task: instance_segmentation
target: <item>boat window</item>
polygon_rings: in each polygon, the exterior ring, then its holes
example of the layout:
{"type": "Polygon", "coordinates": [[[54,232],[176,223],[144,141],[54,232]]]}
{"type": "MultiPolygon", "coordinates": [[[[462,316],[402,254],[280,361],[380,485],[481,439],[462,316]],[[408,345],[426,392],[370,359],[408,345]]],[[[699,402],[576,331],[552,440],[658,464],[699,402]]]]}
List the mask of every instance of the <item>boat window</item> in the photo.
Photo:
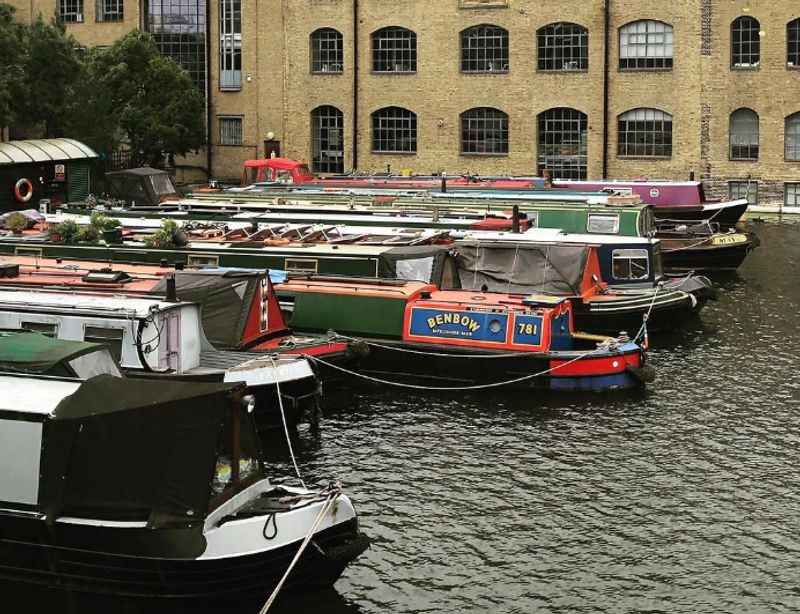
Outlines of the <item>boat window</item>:
{"type": "Polygon", "coordinates": [[[530,228],[539,228],[539,211],[532,211],[526,213],[527,220],[530,228]]]}
{"type": "Polygon", "coordinates": [[[219,267],[219,256],[205,255],[188,255],[187,260],[187,267],[219,267]]]}
{"type": "Polygon", "coordinates": [[[86,326],[84,334],[84,341],[89,342],[103,344],[107,346],[111,355],[117,362],[121,362],[122,347],[122,343],[124,335],[124,330],[110,328],[86,326]]]}
{"type": "Polygon", "coordinates": [[[58,334],[58,323],[38,322],[28,322],[22,321],[20,327],[23,329],[34,331],[49,337],[56,338],[58,334]]]}
{"type": "Polygon", "coordinates": [[[306,274],[311,273],[318,273],[318,260],[314,259],[296,259],[286,258],[284,268],[287,272],[302,273],[306,274]]]}
{"type": "Polygon", "coordinates": [[[160,196],[176,194],[177,191],[174,186],[168,174],[164,173],[165,174],[150,175],[150,181],[155,194],[160,196]]]}
{"type": "Polygon", "coordinates": [[[69,366],[74,372],[76,376],[82,379],[89,379],[98,375],[105,374],[120,377],[122,376],[108,349],[104,348],[99,350],[82,355],[69,361],[69,366]]]}
{"type": "Polygon", "coordinates": [[[649,264],[648,251],[641,249],[619,249],[612,252],[613,277],[618,280],[636,280],[647,279],[649,276],[649,264]]]}
{"type": "Polygon", "coordinates": [[[591,233],[608,234],[619,234],[619,215],[603,215],[591,214],[588,216],[587,227],[587,232],[591,233]]]}
{"type": "Polygon", "coordinates": [[[211,486],[212,490],[212,495],[215,499],[228,490],[233,494],[242,486],[253,480],[261,477],[264,473],[261,457],[261,450],[251,414],[244,408],[237,408],[228,416],[217,447],[217,458],[211,486]],[[236,465],[238,460],[238,474],[234,475],[233,469],[236,465]]]}
{"type": "Polygon", "coordinates": [[[42,257],[42,248],[35,248],[15,247],[15,255],[19,256],[32,257],[42,257]]]}

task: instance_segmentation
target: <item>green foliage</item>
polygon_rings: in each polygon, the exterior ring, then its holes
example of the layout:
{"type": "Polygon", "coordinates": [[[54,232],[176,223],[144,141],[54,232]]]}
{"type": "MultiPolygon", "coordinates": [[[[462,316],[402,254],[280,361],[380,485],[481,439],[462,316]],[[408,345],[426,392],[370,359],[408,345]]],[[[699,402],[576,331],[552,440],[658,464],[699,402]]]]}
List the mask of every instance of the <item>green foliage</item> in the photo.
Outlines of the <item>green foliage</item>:
{"type": "Polygon", "coordinates": [[[109,218],[104,214],[100,212],[93,212],[90,217],[90,225],[96,229],[100,233],[110,230],[113,230],[121,226],[120,220],[115,218],[109,218]]]}
{"type": "Polygon", "coordinates": [[[17,234],[19,234],[27,228],[29,223],[28,219],[22,214],[18,212],[14,212],[5,219],[5,228],[17,234]]]}
{"type": "Polygon", "coordinates": [[[93,244],[98,242],[100,237],[100,231],[94,226],[90,224],[86,226],[81,227],[76,238],[78,243],[89,243],[93,244]]]}
{"type": "Polygon", "coordinates": [[[161,167],[164,155],[183,155],[204,145],[205,140],[204,113],[204,99],[184,70],[172,60],[161,55],[150,35],[139,31],[132,31],[108,49],[87,55],[88,80],[94,89],[94,94],[90,94],[91,116],[114,116],[118,127],[117,134],[123,134],[130,148],[139,154],[139,163],[161,167]]]}
{"type": "Polygon", "coordinates": [[[178,227],[175,221],[171,220],[163,220],[161,227],[153,234],[146,238],[145,243],[147,247],[157,249],[173,249],[177,246],[176,239],[176,235],[178,231],[178,227]]]}
{"type": "Polygon", "coordinates": [[[15,9],[7,4],[0,3],[0,127],[9,125],[17,119],[15,111],[24,73],[23,63],[24,51],[24,28],[12,19],[15,9]]]}
{"type": "Polygon", "coordinates": [[[69,220],[65,221],[49,227],[49,237],[51,241],[67,244],[74,244],[78,242],[78,238],[80,233],[80,229],[76,222],[69,220]]]}

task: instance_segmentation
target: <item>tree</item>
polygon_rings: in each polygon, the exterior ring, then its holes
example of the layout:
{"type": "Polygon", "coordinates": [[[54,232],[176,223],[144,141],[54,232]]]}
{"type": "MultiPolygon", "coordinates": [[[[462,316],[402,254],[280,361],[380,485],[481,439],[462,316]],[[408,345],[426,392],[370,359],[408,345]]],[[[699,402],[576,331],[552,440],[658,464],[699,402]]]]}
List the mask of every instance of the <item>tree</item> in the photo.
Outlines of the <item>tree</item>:
{"type": "Polygon", "coordinates": [[[185,71],[174,61],[161,55],[150,35],[139,31],[132,31],[109,48],[88,56],[88,81],[94,89],[93,104],[102,106],[103,115],[113,115],[130,148],[140,156],[139,162],[161,167],[165,155],[184,155],[205,145],[204,110],[204,99],[185,71]]]}
{"type": "Polygon", "coordinates": [[[69,119],[69,101],[75,99],[75,88],[82,75],[78,44],[72,36],[67,34],[64,25],[55,19],[48,23],[39,15],[35,22],[24,29],[24,74],[21,80],[24,96],[17,96],[16,113],[16,120],[29,126],[43,125],[46,137],[62,136],[69,119]]]}
{"type": "Polygon", "coordinates": [[[0,3],[0,128],[10,125],[14,120],[14,102],[17,97],[24,72],[23,63],[23,28],[13,20],[14,8],[7,4],[0,3]]]}

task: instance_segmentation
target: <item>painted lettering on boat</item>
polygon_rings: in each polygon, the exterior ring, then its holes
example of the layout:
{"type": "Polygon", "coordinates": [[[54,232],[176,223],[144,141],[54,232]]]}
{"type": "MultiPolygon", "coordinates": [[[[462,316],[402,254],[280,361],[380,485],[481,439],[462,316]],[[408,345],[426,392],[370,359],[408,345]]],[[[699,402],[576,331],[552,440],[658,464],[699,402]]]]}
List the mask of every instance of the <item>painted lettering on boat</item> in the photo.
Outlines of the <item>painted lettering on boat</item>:
{"type": "Polygon", "coordinates": [[[427,319],[428,328],[432,331],[436,331],[437,328],[446,324],[462,325],[469,333],[474,333],[478,331],[480,327],[479,323],[468,315],[456,313],[440,313],[427,319]]]}

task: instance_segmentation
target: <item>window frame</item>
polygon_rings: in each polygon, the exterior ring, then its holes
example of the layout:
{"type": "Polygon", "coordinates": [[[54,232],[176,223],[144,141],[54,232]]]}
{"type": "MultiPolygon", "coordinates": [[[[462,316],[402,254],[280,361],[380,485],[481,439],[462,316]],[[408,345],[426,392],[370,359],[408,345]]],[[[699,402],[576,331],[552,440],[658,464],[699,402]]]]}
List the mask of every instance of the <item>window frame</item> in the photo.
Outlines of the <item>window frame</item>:
{"type": "Polygon", "coordinates": [[[417,73],[418,65],[418,37],[415,31],[401,26],[387,26],[374,31],[370,36],[371,48],[371,73],[379,75],[408,75],[417,73]],[[397,62],[397,56],[408,53],[408,68],[401,70],[388,70],[384,67],[392,63],[396,66],[404,64],[397,62]],[[409,41],[409,45],[406,50],[400,45],[391,48],[379,49],[377,43],[382,40],[386,45],[390,42],[409,41]],[[379,68],[379,53],[386,57],[380,58],[381,65],[385,68],[379,68]],[[389,34],[396,35],[391,37],[386,36],[389,34]]]}
{"type": "Polygon", "coordinates": [[[242,53],[242,7],[241,0],[219,0],[219,80],[218,85],[220,91],[240,91],[242,87],[243,62],[242,53]]]}
{"type": "Polygon", "coordinates": [[[497,25],[485,23],[469,27],[459,32],[459,42],[460,60],[459,64],[460,72],[465,75],[486,74],[508,74],[510,70],[510,35],[507,29],[497,25]],[[484,46],[471,46],[466,43],[483,42],[484,46]],[[498,62],[501,66],[496,69],[492,67],[494,62],[498,62]],[[489,42],[498,42],[497,46],[489,46],[489,42]],[[475,52],[474,57],[470,57],[470,51],[475,52]],[[475,67],[466,67],[471,63],[475,67]]]}
{"type": "Polygon", "coordinates": [[[124,326],[104,326],[89,324],[83,325],[83,341],[91,343],[95,343],[107,346],[110,354],[118,364],[122,364],[123,358],[126,333],[124,326]],[[107,333],[114,333],[114,336],[104,336],[101,334],[97,334],[97,331],[104,331],[107,333]],[[119,354],[116,353],[117,347],[117,341],[119,344],[118,348],[119,354]],[[90,334],[91,330],[95,334],[90,334]]]}
{"type": "Polygon", "coordinates": [[[343,173],[345,149],[344,115],[342,111],[333,105],[321,105],[311,110],[311,143],[312,153],[311,157],[312,171],[316,173],[343,173]],[[330,130],[338,130],[340,147],[336,149],[331,149],[330,144],[324,150],[322,146],[324,142],[330,142],[330,130]],[[323,139],[323,129],[329,132],[327,136],[323,139]],[[328,160],[323,163],[323,154],[327,155],[328,160]],[[339,153],[337,156],[329,156],[331,152],[339,153]],[[323,111],[328,112],[327,116],[322,114],[323,111]],[[333,163],[329,160],[336,159],[333,163]],[[328,124],[323,123],[326,119],[328,124]]]}
{"type": "Polygon", "coordinates": [[[789,162],[800,162],[800,110],[786,117],[784,121],[784,161],[789,162]],[[790,155],[790,140],[789,138],[790,130],[794,133],[795,137],[794,143],[792,150],[796,152],[794,155],[790,155]]]}
{"type": "Polygon", "coordinates": [[[589,72],[589,29],[575,22],[550,22],[536,31],[537,71],[552,73],[576,73],[589,72]],[[569,57],[574,57],[575,48],[578,50],[578,59],[570,62],[577,61],[579,65],[575,68],[564,68],[564,57],[561,58],[562,68],[542,66],[550,60],[554,67],[558,62],[557,51],[563,51],[569,49],[569,57]],[[577,37],[579,41],[578,45],[554,44],[548,44],[542,41],[546,36],[555,41],[559,39],[573,39],[577,37]],[[556,29],[565,27],[573,29],[571,33],[561,34],[556,29]],[[553,49],[552,57],[543,57],[543,50],[553,49]]]}
{"type": "Polygon", "coordinates": [[[800,182],[784,182],[784,207],[800,207],[800,182]],[[794,188],[795,194],[794,199],[795,201],[793,205],[788,202],[789,193],[789,187],[794,188]]]}
{"type": "Polygon", "coordinates": [[[509,155],[510,149],[510,116],[500,109],[493,107],[474,107],[461,113],[459,117],[460,139],[460,155],[467,156],[505,157],[509,155]],[[493,135],[491,141],[500,143],[499,147],[494,145],[491,151],[479,151],[478,144],[489,142],[489,134],[493,135]],[[483,138],[464,138],[467,133],[483,134],[483,138]],[[498,122],[499,126],[495,127],[489,126],[490,122],[498,122]],[[474,122],[474,127],[465,124],[465,122],[474,122]],[[466,144],[473,143],[469,150],[466,144]],[[483,121],[483,126],[478,124],[483,121]],[[495,138],[499,134],[499,139],[495,138]]]}
{"type": "Polygon", "coordinates": [[[740,15],[731,22],[730,29],[730,69],[733,71],[739,71],[758,70],[760,67],[761,51],[761,44],[760,35],[761,25],[759,20],[752,16],[748,15],[740,15]],[[746,44],[750,47],[750,51],[747,52],[750,56],[757,55],[758,61],[753,63],[736,62],[737,53],[736,49],[737,43],[740,47],[738,53],[741,58],[745,52],[741,48],[746,44]],[[755,32],[755,41],[751,40],[747,41],[735,39],[735,32],[739,32],[741,37],[746,32],[755,32]],[[746,28],[741,27],[737,29],[737,24],[746,22],[750,25],[755,24],[755,30],[752,27],[746,28]],[[756,51],[753,55],[752,46],[756,46],[756,51]]]}
{"type": "Polygon", "coordinates": [[[645,281],[650,279],[651,268],[650,263],[650,255],[647,249],[633,248],[618,248],[612,250],[611,259],[611,274],[613,278],[618,281],[630,282],[645,281]],[[622,277],[617,275],[616,262],[625,259],[628,263],[628,276],[622,277]],[[644,275],[634,276],[633,265],[633,260],[645,260],[644,275]]]}
{"type": "Polygon", "coordinates": [[[96,0],[96,6],[95,21],[98,23],[118,23],[124,21],[124,0],[96,0]],[[111,4],[115,5],[116,11],[107,11],[108,7],[111,4]]]}
{"type": "MultiPolygon", "coordinates": [[[[674,115],[660,109],[641,107],[623,112],[617,118],[617,157],[623,159],[650,159],[655,160],[672,158],[674,137],[674,115]],[[644,134],[646,142],[649,134],[653,135],[650,143],[633,142],[633,146],[652,147],[653,153],[635,151],[631,153],[627,151],[623,152],[623,147],[629,148],[628,139],[622,140],[622,134],[644,134]],[[655,122],[661,122],[663,126],[669,125],[669,143],[656,143],[656,135],[660,133],[655,130],[655,122]],[[623,130],[622,121],[629,122],[640,122],[644,123],[653,122],[653,131],[643,130],[623,130]],[[625,116],[633,114],[639,111],[653,112],[654,117],[650,119],[626,119],[625,116]],[[669,153],[665,154],[654,153],[658,147],[668,147],[669,153]],[[661,114],[660,118],[656,119],[655,114],[661,114]]],[[[664,130],[661,134],[667,134],[664,130]]]]}
{"type": "Polygon", "coordinates": [[[729,117],[729,150],[728,152],[730,161],[738,161],[749,162],[758,161],[760,153],[760,116],[753,110],[746,107],[742,107],[732,112],[729,117]],[[755,146],[752,142],[745,144],[734,145],[734,128],[735,114],[742,114],[749,113],[748,120],[755,116],[755,132],[739,135],[740,138],[755,135],[755,146]],[[755,149],[755,155],[742,156],[734,155],[734,147],[746,148],[750,154],[755,149]]]}
{"type": "Polygon", "coordinates": [[[59,21],[65,24],[81,23],[85,23],[85,8],[83,0],[58,0],[57,8],[59,21]],[[74,10],[66,10],[72,8],[74,4],[74,10]]]}
{"type": "Polygon", "coordinates": [[[310,73],[314,75],[340,75],[344,73],[344,35],[338,30],[331,27],[323,27],[315,30],[309,35],[310,55],[310,73]],[[323,43],[333,44],[331,48],[324,48],[323,43]],[[335,67],[327,70],[323,67],[335,67]],[[323,34],[328,38],[320,38],[323,34]],[[333,61],[329,58],[333,57],[333,61]]]}
{"type": "Polygon", "coordinates": [[[588,116],[580,110],[569,107],[555,107],[541,112],[536,118],[537,130],[537,147],[536,155],[539,172],[545,169],[549,170],[553,179],[579,180],[586,180],[588,176],[588,116]],[[571,148],[577,145],[577,153],[554,153],[557,148],[563,151],[564,147],[571,148]],[[552,130],[543,130],[548,124],[553,125],[559,124],[563,127],[560,131],[552,130]],[[564,125],[572,126],[577,125],[577,130],[563,130],[564,125]],[[554,148],[552,153],[542,152],[548,147],[554,148]],[[563,160],[576,160],[574,165],[563,160]],[[576,136],[578,142],[573,142],[576,136]],[[560,112],[560,116],[555,115],[560,112]]]}
{"type": "Polygon", "coordinates": [[[800,69],[800,17],[787,22],[786,28],[786,65],[788,70],[796,70],[800,69]],[[795,61],[791,62],[792,54],[794,54],[795,61]],[[794,43],[794,53],[792,50],[792,46],[794,43]],[[795,40],[791,41],[794,34],[795,40]]]}
{"type": "Polygon", "coordinates": [[[748,202],[748,206],[754,205],[758,205],[759,199],[759,182],[756,180],[728,180],[728,194],[729,200],[738,200],[745,198],[748,202]],[[734,197],[734,186],[740,189],[742,185],[746,186],[746,193],[744,197],[740,195],[734,197]],[[749,186],[754,186],[755,188],[754,192],[755,198],[751,202],[750,195],[751,190],[749,186]]]}
{"type": "Polygon", "coordinates": [[[600,234],[615,235],[620,233],[620,214],[596,213],[587,213],[586,232],[588,234],[600,234]],[[597,222],[611,222],[612,226],[611,230],[609,230],[602,228],[593,227],[593,223],[597,222]]]}
{"type": "Polygon", "coordinates": [[[230,146],[240,147],[244,145],[244,117],[241,115],[217,115],[218,129],[218,134],[219,138],[218,145],[227,147],[230,146]],[[226,140],[223,136],[223,128],[224,122],[229,122],[232,121],[238,121],[239,129],[239,137],[238,142],[225,142],[226,140]]]}
{"type": "Polygon", "coordinates": [[[403,107],[395,106],[388,106],[376,110],[371,113],[371,153],[382,155],[416,155],[418,151],[418,117],[416,113],[403,107]],[[404,141],[402,132],[407,133],[405,140],[409,143],[408,148],[402,149],[397,148],[391,149],[384,149],[376,145],[380,143],[399,143],[404,141]],[[400,123],[398,122],[408,123],[404,126],[388,125],[392,123],[400,123]],[[391,139],[383,134],[394,133],[391,139]],[[377,122],[386,122],[386,125],[378,126],[377,122]]]}
{"type": "Polygon", "coordinates": [[[630,22],[620,27],[618,34],[618,68],[620,72],[634,72],[643,71],[647,72],[670,71],[674,68],[675,43],[674,26],[664,21],[648,19],[643,19],[630,22]],[[623,50],[636,49],[644,48],[644,56],[636,54],[623,56],[623,50]],[[629,41],[623,42],[623,37],[633,38],[634,37],[643,37],[642,41],[631,42],[629,41]],[[639,27],[641,23],[644,27],[644,31],[634,31],[633,27],[639,27]],[[651,50],[657,50],[663,48],[663,55],[659,55],[657,51],[651,54],[651,50]],[[663,41],[650,40],[659,36],[663,37],[663,41]],[[629,60],[637,64],[632,66],[627,64],[629,60]],[[650,31],[650,27],[657,28],[662,27],[662,30],[654,29],[650,31]],[[658,65],[660,60],[662,65],[658,65]],[[667,55],[668,48],[670,53],[667,55]]]}

